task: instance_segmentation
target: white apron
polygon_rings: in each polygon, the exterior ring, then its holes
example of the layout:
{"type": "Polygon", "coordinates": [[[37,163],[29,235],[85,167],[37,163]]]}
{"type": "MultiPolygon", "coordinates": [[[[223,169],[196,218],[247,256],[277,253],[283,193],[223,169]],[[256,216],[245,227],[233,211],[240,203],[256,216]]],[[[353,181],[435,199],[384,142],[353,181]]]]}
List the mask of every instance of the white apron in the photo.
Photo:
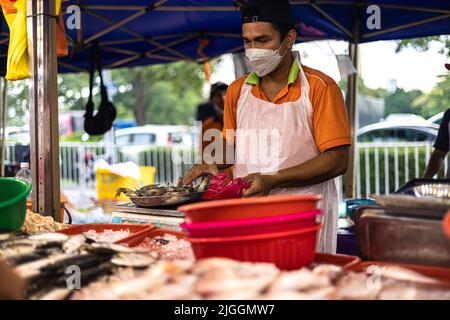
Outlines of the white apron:
{"type": "MultiPolygon", "coordinates": [[[[280,170],[299,165],[321,154],[316,146],[313,138],[312,115],[313,109],[309,97],[310,87],[300,62],[300,56],[298,52],[293,53],[300,70],[301,95],[297,101],[280,104],[276,104],[256,98],[251,93],[252,85],[244,83],[238,102],[237,113],[236,156],[234,170],[234,177],[243,177],[252,173],[262,173],[270,174],[280,170]]],[[[336,253],[338,209],[338,196],[335,181],[330,180],[325,182],[306,187],[284,188],[278,188],[271,191],[269,195],[288,194],[320,194],[322,199],[319,205],[324,212],[323,224],[318,245],[318,252],[336,253]]]]}

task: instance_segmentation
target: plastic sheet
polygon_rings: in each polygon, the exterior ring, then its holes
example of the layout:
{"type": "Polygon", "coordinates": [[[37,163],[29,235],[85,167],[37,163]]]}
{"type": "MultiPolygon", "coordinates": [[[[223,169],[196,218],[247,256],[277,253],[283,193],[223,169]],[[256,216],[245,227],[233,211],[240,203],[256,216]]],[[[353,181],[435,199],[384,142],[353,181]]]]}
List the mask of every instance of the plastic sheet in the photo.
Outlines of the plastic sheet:
{"type": "Polygon", "coordinates": [[[250,187],[250,183],[241,178],[236,178],[226,185],[226,173],[222,173],[212,177],[209,187],[203,196],[204,199],[211,200],[231,199],[236,198],[240,198],[242,194],[242,189],[250,187]]]}

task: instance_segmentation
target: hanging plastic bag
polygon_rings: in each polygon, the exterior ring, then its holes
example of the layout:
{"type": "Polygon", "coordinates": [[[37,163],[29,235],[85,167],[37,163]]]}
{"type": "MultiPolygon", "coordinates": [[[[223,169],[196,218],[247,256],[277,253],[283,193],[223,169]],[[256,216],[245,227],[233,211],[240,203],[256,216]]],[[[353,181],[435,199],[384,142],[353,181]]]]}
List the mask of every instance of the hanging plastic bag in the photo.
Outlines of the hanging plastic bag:
{"type": "Polygon", "coordinates": [[[227,176],[225,172],[213,177],[212,176],[210,184],[207,190],[203,196],[204,199],[211,200],[229,199],[238,198],[242,197],[242,190],[250,187],[250,183],[241,178],[237,178],[226,184],[227,176]]]}
{"type": "MultiPolygon", "coordinates": [[[[26,0],[0,0],[0,4],[1,6],[10,31],[10,38],[8,50],[7,65],[7,73],[5,78],[12,81],[25,79],[29,77],[29,61],[27,43],[27,32],[26,9],[26,0]]],[[[63,15],[61,9],[61,0],[56,0],[56,14],[59,15],[59,19],[56,30],[57,40],[57,52],[58,56],[66,56],[68,53],[67,40],[65,35],[63,15]]]]}
{"type": "Polygon", "coordinates": [[[5,77],[8,80],[19,80],[29,78],[27,43],[26,9],[26,0],[17,0],[14,5],[15,11],[8,7],[4,6],[4,11],[10,31],[10,40],[8,49],[7,66],[7,73],[5,77]]]}

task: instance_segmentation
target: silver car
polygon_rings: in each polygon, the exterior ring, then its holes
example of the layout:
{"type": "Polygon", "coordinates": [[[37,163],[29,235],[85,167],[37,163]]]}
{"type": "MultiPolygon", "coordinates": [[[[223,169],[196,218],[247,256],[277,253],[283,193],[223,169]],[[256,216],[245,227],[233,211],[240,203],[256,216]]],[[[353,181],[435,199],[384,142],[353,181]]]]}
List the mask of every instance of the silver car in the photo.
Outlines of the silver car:
{"type": "Polygon", "coordinates": [[[357,141],[362,142],[434,142],[438,134],[439,126],[423,121],[405,121],[397,118],[397,121],[391,120],[382,121],[374,124],[368,125],[358,130],[357,135],[357,141]]]}

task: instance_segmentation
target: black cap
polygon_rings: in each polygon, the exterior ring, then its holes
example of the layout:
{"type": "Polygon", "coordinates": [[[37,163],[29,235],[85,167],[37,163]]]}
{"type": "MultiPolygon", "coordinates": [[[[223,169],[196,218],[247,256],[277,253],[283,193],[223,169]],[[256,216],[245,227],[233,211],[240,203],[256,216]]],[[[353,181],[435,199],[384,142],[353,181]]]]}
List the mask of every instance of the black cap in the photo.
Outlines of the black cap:
{"type": "Polygon", "coordinates": [[[241,10],[242,19],[242,23],[262,22],[266,22],[284,24],[294,25],[294,21],[291,10],[291,6],[288,0],[247,0],[245,4],[241,10]]]}

